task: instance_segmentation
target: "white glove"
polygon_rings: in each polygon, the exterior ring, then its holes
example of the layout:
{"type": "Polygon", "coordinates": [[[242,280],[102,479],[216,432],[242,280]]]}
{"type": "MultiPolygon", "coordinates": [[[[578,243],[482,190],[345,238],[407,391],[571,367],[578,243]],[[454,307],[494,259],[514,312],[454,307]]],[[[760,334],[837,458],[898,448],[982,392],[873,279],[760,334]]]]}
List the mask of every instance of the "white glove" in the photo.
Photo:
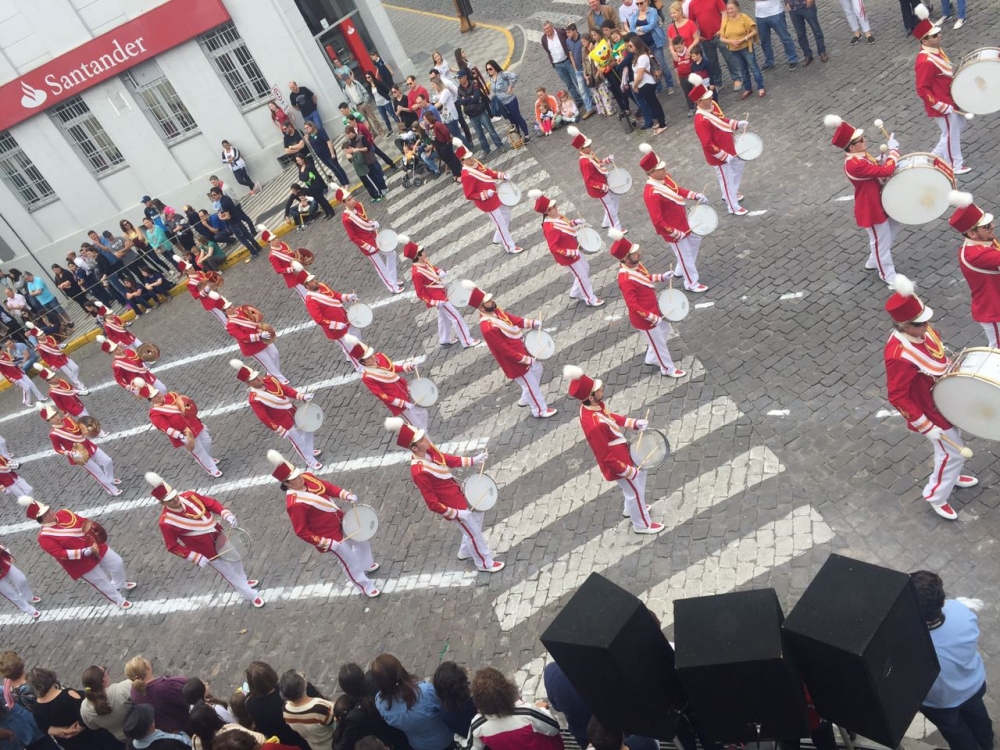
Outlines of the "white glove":
{"type": "Polygon", "coordinates": [[[573,226],[583,226],[586,222],[582,219],[577,219],[572,221],[573,226]]]}
{"type": "Polygon", "coordinates": [[[443,515],[446,520],[453,520],[457,518],[459,512],[452,508],[446,508],[446,509],[443,515]]]}
{"type": "Polygon", "coordinates": [[[530,326],[532,329],[539,330],[542,328],[542,322],[539,318],[538,320],[533,320],[530,322],[530,326]]]}
{"type": "Polygon", "coordinates": [[[489,455],[487,451],[483,451],[472,458],[472,465],[479,465],[483,463],[487,460],[489,455]]]}
{"type": "Polygon", "coordinates": [[[509,173],[501,173],[500,175],[500,179],[505,182],[510,181],[511,177],[509,173]]]}
{"type": "Polygon", "coordinates": [[[727,154],[724,160],[727,164],[728,163],[736,159],[738,157],[734,154],[727,154]]]}
{"type": "Polygon", "coordinates": [[[460,520],[468,522],[471,518],[471,511],[467,510],[456,510],[457,518],[460,520]]]}
{"type": "Polygon", "coordinates": [[[238,528],[238,521],[234,514],[230,513],[223,517],[225,521],[229,524],[230,528],[238,528]]]}
{"type": "Polygon", "coordinates": [[[442,269],[438,269],[438,272],[439,278],[445,278],[448,274],[447,270],[442,269]]]}
{"type": "Polygon", "coordinates": [[[709,199],[707,197],[704,193],[697,193],[694,198],[700,203],[705,204],[709,203],[709,199]]]}
{"type": "Polygon", "coordinates": [[[359,298],[356,294],[346,294],[348,295],[344,295],[344,297],[347,301],[352,302],[357,302],[359,298]]]}
{"type": "Polygon", "coordinates": [[[645,431],[648,427],[648,421],[644,419],[636,419],[634,425],[634,429],[637,431],[645,431]]]}
{"type": "Polygon", "coordinates": [[[271,340],[272,336],[269,332],[265,331],[260,334],[261,341],[262,340],[267,341],[271,340]]]}
{"type": "Polygon", "coordinates": [[[486,198],[487,199],[492,197],[496,195],[496,193],[493,189],[489,189],[484,192],[485,199],[486,198]]]}
{"type": "Polygon", "coordinates": [[[941,440],[944,430],[937,426],[933,426],[928,432],[924,433],[925,437],[930,441],[935,442],[941,440]]]}
{"type": "Polygon", "coordinates": [[[276,430],[276,433],[281,437],[285,437],[287,434],[287,429],[283,427],[279,426],[278,426],[276,430]]]}
{"type": "Polygon", "coordinates": [[[661,321],[661,317],[654,314],[650,314],[646,319],[655,327],[661,321]]]}
{"type": "Polygon", "coordinates": [[[886,145],[887,145],[890,150],[898,151],[900,146],[899,142],[894,138],[894,133],[890,134],[890,135],[886,145]]]}
{"type": "Polygon", "coordinates": [[[307,394],[302,394],[302,401],[306,403],[307,403],[311,402],[314,398],[314,394],[310,393],[305,393],[307,394]]]}
{"type": "Polygon", "coordinates": [[[737,128],[746,128],[749,124],[747,120],[740,120],[735,124],[737,124],[737,128]]]}
{"type": "Polygon", "coordinates": [[[605,162],[603,163],[610,163],[614,161],[614,156],[613,154],[609,154],[603,161],[605,162]]]}
{"type": "Polygon", "coordinates": [[[370,223],[372,224],[374,228],[378,229],[380,227],[380,223],[377,221],[374,220],[370,223]]]}
{"type": "Polygon", "coordinates": [[[406,401],[404,401],[402,407],[404,411],[408,410],[414,407],[414,404],[410,402],[406,401]]]}
{"type": "Polygon", "coordinates": [[[345,498],[348,502],[355,503],[358,501],[358,496],[352,492],[348,492],[345,498]]]}
{"type": "Polygon", "coordinates": [[[336,321],[331,320],[328,325],[328,329],[333,330],[340,330],[348,327],[343,323],[336,321]]]}
{"type": "Polygon", "coordinates": [[[338,547],[339,543],[335,542],[332,538],[320,538],[317,546],[321,548],[323,551],[327,552],[338,547]]]}
{"type": "Polygon", "coordinates": [[[209,562],[209,558],[199,554],[196,563],[198,567],[203,568],[208,566],[209,562]]]}
{"type": "Polygon", "coordinates": [[[93,549],[90,547],[86,547],[81,551],[81,555],[84,557],[89,557],[93,555],[93,549]]]}

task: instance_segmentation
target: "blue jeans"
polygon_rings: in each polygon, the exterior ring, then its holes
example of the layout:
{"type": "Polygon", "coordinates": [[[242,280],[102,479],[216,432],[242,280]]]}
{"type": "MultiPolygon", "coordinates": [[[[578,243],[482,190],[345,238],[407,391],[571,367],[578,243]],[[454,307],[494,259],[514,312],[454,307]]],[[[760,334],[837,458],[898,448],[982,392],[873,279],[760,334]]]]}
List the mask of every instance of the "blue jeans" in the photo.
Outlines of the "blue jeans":
{"type": "Polygon", "coordinates": [[[392,133],[394,129],[393,124],[394,123],[399,121],[395,113],[394,105],[390,102],[383,105],[379,105],[377,109],[381,115],[385,123],[387,132],[392,133]]]}
{"type": "Polygon", "coordinates": [[[308,120],[312,122],[316,125],[317,130],[323,129],[323,124],[321,119],[318,113],[318,108],[311,113],[311,114],[307,116],[303,116],[303,120],[308,120]]]}
{"type": "Polygon", "coordinates": [[[509,102],[501,102],[506,113],[508,120],[519,128],[524,136],[530,136],[528,126],[520,112],[519,107],[519,103],[516,97],[512,97],[509,102]]]}
{"type": "Polygon", "coordinates": [[[992,723],[983,701],[986,689],[985,681],[981,688],[965,702],[954,708],[933,708],[921,705],[920,712],[939,729],[951,750],[987,750],[993,747],[994,737],[992,723]]]}
{"type": "MultiPolygon", "coordinates": [[[[966,6],[965,0],[957,0],[957,16],[960,20],[965,18],[966,6]]],[[[951,17],[952,13],[951,3],[950,0],[942,0],[942,15],[951,17]]]]}
{"type": "Polygon", "coordinates": [[[583,108],[584,104],[577,85],[576,76],[576,72],[573,68],[571,63],[568,58],[560,62],[554,64],[554,68],[565,86],[566,90],[573,98],[578,108],[583,108]]]}
{"type": "Polygon", "coordinates": [[[498,149],[503,147],[503,143],[491,120],[488,109],[485,109],[477,115],[472,115],[466,114],[466,118],[475,128],[484,152],[488,154],[490,150],[487,134],[492,138],[493,142],[498,149]]]}
{"type": "Polygon", "coordinates": [[[787,27],[784,11],[776,15],[756,19],[762,49],[764,53],[765,68],[775,65],[774,51],[771,42],[771,31],[774,30],[782,44],[789,64],[797,64],[799,59],[787,27]]]}
{"type": "Polygon", "coordinates": [[[341,186],[346,186],[350,184],[347,174],[337,159],[333,158],[329,151],[325,146],[321,146],[315,153],[317,157],[335,176],[341,186]]]}
{"type": "Polygon", "coordinates": [[[453,121],[445,123],[448,129],[453,136],[460,139],[467,149],[473,151],[474,149],[471,143],[467,140],[462,132],[459,124],[457,120],[453,120],[453,121]]]}
{"type": "Polygon", "coordinates": [[[740,66],[742,75],[741,79],[743,84],[744,91],[751,91],[751,73],[758,89],[763,89],[765,88],[762,74],[757,62],[755,54],[751,47],[737,51],[731,51],[734,57],[740,66]]]}
{"type": "Polygon", "coordinates": [[[817,9],[814,2],[812,6],[794,9],[789,12],[799,45],[805,58],[811,58],[813,54],[809,44],[806,28],[807,22],[812,31],[814,36],[818,54],[822,55],[826,52],[824,36],[818,20],[817,9]]]}
{"type": "Polygon", "coordinates": [[[652,50],[663,74],[657,85],[657,93],[661,92],[669,88],[673,88],[674,84],[671,72],[672,62],[668,66],[665,56],[664,47],[657,47],[652,50]]]}
{"type": "Polygon", "coordinates": [[[589,111],[594,109],[594,103],[589,88],[586,84],[584,72],[581,70],[574,70],[576,84],[578,89],[582,96],[585,109],[589,111]]]}

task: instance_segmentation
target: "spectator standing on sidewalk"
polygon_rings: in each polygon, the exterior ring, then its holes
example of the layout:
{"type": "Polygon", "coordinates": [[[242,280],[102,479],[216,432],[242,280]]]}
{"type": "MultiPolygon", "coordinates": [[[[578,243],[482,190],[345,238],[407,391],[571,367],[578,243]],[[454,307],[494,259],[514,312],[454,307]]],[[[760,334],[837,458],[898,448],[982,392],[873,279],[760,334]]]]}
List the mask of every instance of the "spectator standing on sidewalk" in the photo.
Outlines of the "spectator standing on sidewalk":
{"type": "Polygon", "coordinates": [[[487,99],[482,93],[478,85],[473,81],[471,72],[464,68],[458,71],[459,86],[456,102],[462,109],[467,119],[476,129],[484,154],[488,156],[491,152],[487,134],[488,133],[497,149],[503,149],[504,145],[490,118],[487,99]]]}
{"type": "Polygon", "coordinates": [[[775,57],[771,37],[772,30],[776,33],[784,49],[788,63],[788,70],[795,70],[798,66],[798,56],[788,30],[783,0],[755,0],[755,13],[757,28],[764,56],[764,71],[771,69],[775,66],[775,57]]]}
{"type": "Polygon", "coordinates": [[[463,134],[458,121],[459,114],[456,104],[456,98],[457,86],[453,91],[447,80],[439,76],[432,76],[432,85],[435,91],[433,102],[438,111],[441,115],[441,119],[455,138],[459,138],[468,150],[474,150],[472,144],[463,134]]]}
{"type": "MultiPolygon", "coordinates": [[[[565,29],[565,44],[568,54],[568,58],[572,66],[577,89],[580,93],[586,109],[582,114],[582,119],[587,119],[595,113],[596,109],[590,89],[586,81],[584,66],[584,59],[585,55],[583,47],[584,41],[579,32],[575,23],[571,23],[565,29]]],[[[575,93],[570,88],[569,93],[575,97],[575,93]]]]}
{"type": "Polygon", "coordinates": [[[639,12],[633,18],[631,29],[634,33],[638,33],[645,44],[651,51],[659,65],[661,76],[657,81],[657,94],[665,90],[669,94],[673,94],[674,86],[670,70],[671,66],[667,65],[665,52],[666,36],[662,28],[662,20],[657,11],[651,4],[651,0],[635,0],[639,12]]]}
{"type": "Polygon", "coordinates": [[[317,128],[313,122],[307,121],[304,125],[304,130],[312,152],[334,175],[342,187],[349,184],[347,174],[339,162],[334,144],[324,128],[317,128]]]}
{"type": "Polygon", "coordinates": [[[110,253],[102,248],[84,243],[81,247],[81,252],[95,267],[95,274],[101,283],[122,307],[129,307],[124,287],[121,283],[117,272],[122,264],[110,253]]]}
{"type": "Polygon", "coordinates": [[[738,0],[727,0],[726,13],[723,18],[719,40],[726,45],[739,62],[742,70],[742,84],[743,92],[741,99],[751,97],[753,81],[757,84],[759,98],[763,98],[765,94],[764,80],[757,62],[754,46],[757,35],[756,24],[748,15],[741,12],[738,0]]]}
{"type": "Polygon", "coordinates": [[[294,157],[300,153],[308,153],[306,143],[301,133],[293,126],[291,122],[287,122],[282,127],[284,151],[286,154],[294,157]]]}
{"type": "Polygon", "coordinates": [[[718,92],[722,89],[722,74],[719,58],[720,54],[726,63],[735,90],[742,88],[742,75],[738,64],[727,46],[719,41],[719,33],[725,8],[724,0],[690,0],[687,12],[688,16],[697,28],[701,39],[701,49],[711,74],[710,79],[718,92]]]}
{"type": "Polygon", "coordinates": [[[525,143],[530,142],[530,134],[528,126],[520,112],[519,103],[513,90],[518,80],[517,74],[512,71],[505,71],[495,60],[489,59],[485,66],[486,74],[490,79],[494,96],[499,100],[505,117],[520,130],[523,135],[525,143]]]}
{"type": "Polygon", "coordinates": [[[290,97],[290,101],[293,107],[300,113],[304,120],[311,120],[318,126],[322,126],[322,121],[318,111],[318,103],[316,95],[306,87],[301,87],[294,81],[289,81],[290,97]]]}
{"type": "Polygon", "coordinates": [[[255,238],[256,229],[252,221],[239,204],[229,197],[223,195],[221,189],[214,187],[209,192],[210,199],[219,202],[220,209],[219,218],[228,223],[231,230],[249,252],[251,256],[244,261],[249,262],[257,258],[261,249],[255,238]]]}
{"type": "MultiPolygon", "coordinates": [[[[868,44],[874,44],[876,40],[871,31],[867,11],[864,4],[864,0],[839,0],[853,35],[849,43],[854,46],[861,41],[863,32],[868,44]]],[[[913,13],[913,8],[916,0],[900,0],[900,4],[904,23],[909,33],[916,27],[918,20],[913,13]]]]}
{"type": "Polygon", "coordinates": [[[64,324],[68,325],[72,322],[69,317],[65,312],[58,300],[48,287],[43,279],[35,276],[27,271],[24,275],[28,294],[35,298],[43,311],[54,313],[59,316],[64,324]]]}
{"type": "Polygon", "coordinates": [[[413,124],[418,122],[418,116],[409,104],[407,97],[397,85],[390,88],[390,99],[395,111],[399,125],[399,130],[401,133],[411,129],[413,124]]]}
{"type": "Polygon", "coordinates": [[[357,111],[364,115],[366,121],[377,137],[383,135],[382,127],[371,96],[365,85],[358,81],[352,74],[345,84],[344,89],[353,111],[357,111]]]}
{"type": "Polygon", "coordinates": [[[101,233],[105,241],[105,248],[124,264],[120,275],[136,280],[140,277],[138,267],[141,262],[139,255],[133,248],[130,241],[123,237],[115,237],[108,229],[101,233]]]}
{"type": "Polygon", "coordinates": [[[594,109],[587,86],[578,84],[574,67],[569,56],[569,50],[566,43],[567,35],[564,29],[555,29],[550,21],[543,22],[541,44],[546,53],[551,64],[565,85],[567,91],[571,93],[578,108],[590,114],[594,109]]]}
{"type": "Polygon", "coordinates": [[[223,163],[228,165],[232,170],[235,180],[249,189],[251,195],[255,195],[261,188],[260,184],[256,182],[248,175],[246,163],[239,150],[227,140],[222,140],[222,159],[223,163]]]}
{"type": "Polygon", "coordinates": [[[387,88],[391,89],[395,84],[393,76],[393,71],[377,51],[372,51],[369,56],[376,69],[377,77],[387,88]]]}
{"type": "Polygon", "coordinates": [[[804,58],[802,64],[804,68],[813,62],[813,53],[809,43],[806,27],[807,23],[812,31],[820,60],[826,64],[828,60],[823,32],[819,22],[815,0],[785,0],[785,5],[790,17],[804,58]]]}
{"type": "Polygon", "coordinates": [[[315,199],[317,203],[323,211],[327,220],[335,215],[335,211],[325,196],[327,186],[311,158],[304,155],[299,155],[295,159],[299,172],[298,181],[304,188],[306,193],[315,199]]]}
{"type": "Polygon", "coordinates": [[[285,111],[274,101],[268,101],[268,107],[270,111],[272,121],[278,129],[283,131],[284,124],[291,122],[289,117],[285,111]]]}
{"type": "Polygon", "coordinates": [[[588,32],[596,30],[601,31],[605,21],[610,21],[616,26],[618,26],[618,17],[616,11],[612,6],[600,3],[600,0],[587,0],[589,9],[587,14],[588,32]]]}
{"type": "MultiPolygon", "coordinates": [[[[373,155],[370,163],[374,162],[379,175],[383,176],[383,171],[380,165],[377,164],[375,157],[382,160],[390,169],[395,167],[393,160],[377,146],[371,131],[365,122],[359,119],[357,113],[351,113],[347,118],[347,123],[355,128],[356,132],[361,135],[367,146],[373,155]]],[[[384,177],[382,177],[383,187],[383,192],[385,192],[384,185],[384,177]]]]}
{"type": "Polygon", "coordinates": [[[359,180],[365,187],[374,202],[382,202],[382,193],[380,188],[373,178],[369,164],[365,157],[366,147],[362,138],[356,131],[353,126],[348,126],[345,130],[346,142],[344,148],[344,153],[351,163],[359,180]]]}
{"type": "MultiPolygon", "coordinates": [[[[67,267],[73,273],[74,277],[85,292],[93,296],[102,304],[110,309],[113,304],[113,299],[101,283],[95,271],[95,266],[84,256],[71,251],[67,256],[67,267]]],[[[90,301],[85,301],[85,306],[90,301]]]]}
{"type": "MultiPolygon", "coordinates": [[[[169,268],[173,253],[173,247],[163,229],[147,218],[143,220],[143,224],[146,240],[151,249],[149,259],[152,260],[158,256],[159,263],[155,263],[164,268],[169,268]]],[[[214,191],[219,188],[213,188],[214,191]]]]}
{"type": "Polygon", "coordinates": [[[386,134],[391,133],[394,129],[394,123],[399,122],[394,110],[394,106],[390,98],[390,87],[377,78],[372,72],[366,72],[365,77],[369,90],[372,95],[376,109],[382,117],[386,127],[386,134]]]}
{"type": "Polygon", "coordinates": [[[57,264],[52,264],[51,269],[56,285],[64,295],[85,310],[85,304],[89,301],[85,293],[71,271],[57,264]]]}

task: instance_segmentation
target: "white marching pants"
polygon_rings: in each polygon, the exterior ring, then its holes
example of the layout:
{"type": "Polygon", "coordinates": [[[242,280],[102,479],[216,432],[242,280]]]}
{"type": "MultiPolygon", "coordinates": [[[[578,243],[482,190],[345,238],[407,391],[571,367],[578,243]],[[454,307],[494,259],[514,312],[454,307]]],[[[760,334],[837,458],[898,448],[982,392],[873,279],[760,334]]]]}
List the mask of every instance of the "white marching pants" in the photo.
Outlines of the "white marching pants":
{"type": "Polygon", "coordinates": [[[73,386],[79,390],[86,390],[86,387],[79,378],[79,367],[72,359],[68,359],[66,363],[60,369],[67,377],[73,386]]]}
{"type": "Polygon", "coordinates": [[[33,489],[23,478],[19,477],[9,486],[4,488],[5,492],[17,498],[23,496],[33,496],[33,489]]]}
{"type": "Polygon", "coordinates": [[[965,166],[961,149],[961,131],[965,128],[966,119],[953,112],[945,116],[933,118],[941,131],[941,136],[932,153],[948,162],[953,170],[958,170],[965,166]]]}
{"type": "Polygon", "coordinates": [[[486,212],[490,217],[495,227],[495,231],[492,241],[495,244],[503,244],[506,252],[511,253],[515,251],[516,245],[511,235],[509,226],[511,218],[511,208],[502,204],[492,211],[486,212]]]}
{"type": "Polygon", "coordinates": [[[12,457],[8,450],[6,440],[2,437],[0,437],[0,455],[9,460],[12,458],[12,457]]]}
{"type": "Polygon", "coordinates": [[[116,495],[121,492],[114,486],[114,469],[112,460],[102,449],[98,447],[95,453],[82,467],[111,495],[116,495]]]}
{"type": "Polygon", "coordinates": [[[463,349],[473,345],[472,336],[462,316],[452,304],[445,300],[438,303],[436,307],[437,313],[439,343],[444,344],[451,343],[456,338],[460,341],[463,349]]]}
{"type": "Polygon", "coordinates": [[[212,438],[206,425],[202,430],[194,439],[194,446],[189,452],[199,465],[208,473],[213,476],[217,476],[219,473],[216,463],[211,454],[212,448],[212,438]]]}
{"type": "Polygon", "coordinates": [[[31,602],[34,596],[25,576],[17,567],[12,564],[6,576],[0,579],[0,595],[7,599],[23,612],[29,615],[33,615],[37,609],[31,602]]]}
{"type": "Polygon", "coordinates": [[[400,287],[397,280],[396,259],[395,253],[383,253],[379,251],[371,255],[366,256],[373,264],[379,277],[382,282],[390,292],[397,292],[400,287]]]}
{"type": "Polygon", "coordinates": [[[645,503],[644,497],[647,475],[645,469],[636,470],[636,475],[632,478],[620,478],[616,480],[624,495],[624,509],[631,521],[634,529],[642,529],[649,528],[652,524],[648,507],[645,503]]]}
{"type": "Polygon", "coordinates": [[[673,276],[682,278],[685,289],[690,290],[698,286],[700,278],[696,263],[702,240],[701,236],[691,232],[688,236],[676,242],[668,240],[674,253],[676,264],[673,276]]]}
{"type": "Polygon", "coordinates": [[[621,226],[618,215],[620,199],[619,195],[609,191],[602,198],[598,199],[602,204],[605,214],[601,224],[602,228],[607,228],[612,227],[620,230],[621,226]]]}
{"type": "Polygon", "coordinates": [[[840,3],[849,24],[853,32],[858,32],[859,28],[867,34],[870,30],[866,9],[863,0],[840,0],[840,3]]]}
{"type": "Polygon", "coordinates": [[[127,348],[130,348],[136,350],[143,345],[143,342],[133,335],[134,340],[131,345],[127,345],[127,348]]]}
{"type": "MultiPolygon", "coordinates": [[[[362,363],[350,355],[350,350],[344,342],[343,337],[336,339],[335,340],[342,350],[347,360],[353,367],[356,372],[360,372],[364,369],[362,363]]],[[[357,338],[361,338],[360,333],[357,329],[350,325],[346,331],[357,338]]]]}
{"type": "Polygon", "coordinates": [[[993,322],[991,323],[981,323],[987,338],[989,347],[994,349],[998,348],[998,340],[1000,340],[1000,322],[993,322]]]}
{"type": "Polygon", "coordinates": [[[661,319],[657,325],[651,329],[641,331],[646,339],[648,344],[644,362],[648,365],[657,365],[663,375],[670,375],[675,371],[676,367],[671,357],[667,344],[667,337],[672,329],[667,319],[661,319]]]}
{"type": "Polygon", "coordinates": [[[484,519],[484,513],[470,510],[466,519],[456,518],[451,521],[459,526],[462,533],[462,539],[458,554],[459,559],[472,559],[478,569],[486,571],[492,568],[494,561],[493,555],[482,531],[484,519]]]}
{"type": "Polygon", "coordinates": [[[317,468],[321,465],[314,455],[314,435],[296,427],[291,429],[287,430],[284,437],[290,441],[296,451],[302,458],[308,467],[313,469],[317,468]]]}
{"type": "Polygon", "coordinates": [[[428,428],[428,410],[422,407],[415,405],[405,410],[399,415],[409,424],[415,427],[426,431],[428,428]]]}
{"type": "Polygon", "coordinates": [[[735,214],[740,208],[738,197],[740,185],[745,165],[743,160],[737,157],[719,166],[714,167],[723,197],[729,214],[735,214]]]}
{"type": "Polygon", "coordinates": [[[923,491],[924,498],[932,505],[941,505],[947,503],[964,466],[964,459],[959,451],[964,444],[958,429],[953,427],[943,433],[959,447],[954,447],[943,440],[934,441],[934,468],[923,491]]]}
{"type": "Polygon", "coordinates": [[[288,384],[289,380],[280,372],[280,356],[276,346],[272,343],[262,350],[252,355],[267,372],[275,377],[283,384],[288,384]]]}
{"type": "Polygon", "coordinates": [[[518,405],[526,405],[530,407],[532,415],[536,417],[547,411],[548,407],[540,387],[540,381],[543,370],[541,363],[536,359],[524,375],[513,379],[520,385],[522,392],[518,405]]]}
{"type": "Polygon", "coordinates": [[[227,317],[223,311],[218,309],[213,309],[208,311],[213,314],[220,322],[225,328],[228,321],[227,317]]]}
{"type": "Polygon", "coordinates": [[[33,405],[31,398],[32,394],[37,401],[44,401],[45,397],[41,393],[30,378],[25,374],[19,379],[14,381],[22,390],[22,401],[25,406],[30,407],[33,405]]]}
{"type": "Polygon", "coordinates": [[[256,591],[249,586],[248,579],[243,567],[242,561],[232,562],[228,562],[220,558],[209,561],[208,565],[218,572],[230,585],[248,601],[253,602],[258,595],[256,591]]]}
{"type": "Polygon", "coordinates": [[[162,395],[166,395],[168,391],[167,387],[157,378],[154,377],[154,381],[151,385],[162,395]]]}
{"type": "Polygon", "coordinates": [[[890,218],[885,221],[866,229],[870,242],[870,254],[866,264],[866,268],[878,270],[880,279],[888,283],[893,283],[896,274],[891,256],[891,248],[895,236],[898,232],[900,225],[894,220],[890,218]]]}
{"type": "Polygon", "coordinates": [[[581,254],[573,263],[566,267],[573,276],[574,281],[569,294],[570,298],[582,300],[587,304],[592,306],[597,304],[598,299],[593,290],[592,284],[589,276],[590,268],[589,263],[581,254]]]}
{"type": "Polygon", "coordinates": [[[376,590],[375,584],[368,578],[367,573],[373,565],[373,558],[369,542],[357,542],[353,540],[346,540],[335,544],[328,553],[335,557],[350,582],[363,591],[366,595],[376,590]]]}
{"type": "Polygon", "coordinates": [[[294,291],[298,294],[303,302],[306,300],[307,291],[303,285],[298,284],[293,287],[294,291]]]}
{"type": "Polygon", "coordinates": [[[109,546],[106,553],[99,562],[97,567],[82,575],[82,579],[89,583],[110,601],[117,605],[121,605],[126,599],[119,591],[126,586],[126,573],[122,558],[109,546]]]}

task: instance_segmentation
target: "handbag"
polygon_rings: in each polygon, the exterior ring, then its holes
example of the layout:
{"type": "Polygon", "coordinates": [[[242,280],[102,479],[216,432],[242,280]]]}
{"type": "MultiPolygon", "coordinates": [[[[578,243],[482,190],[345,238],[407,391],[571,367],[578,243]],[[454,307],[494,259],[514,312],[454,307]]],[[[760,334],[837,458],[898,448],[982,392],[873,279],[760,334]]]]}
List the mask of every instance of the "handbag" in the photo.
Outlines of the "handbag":
{"type": "Polygon", "coordinates": [[[502,104],[497,96],[494,96],[489,99],[488,109],[491,117],[503,117],[502,108],[502,104]]]}

